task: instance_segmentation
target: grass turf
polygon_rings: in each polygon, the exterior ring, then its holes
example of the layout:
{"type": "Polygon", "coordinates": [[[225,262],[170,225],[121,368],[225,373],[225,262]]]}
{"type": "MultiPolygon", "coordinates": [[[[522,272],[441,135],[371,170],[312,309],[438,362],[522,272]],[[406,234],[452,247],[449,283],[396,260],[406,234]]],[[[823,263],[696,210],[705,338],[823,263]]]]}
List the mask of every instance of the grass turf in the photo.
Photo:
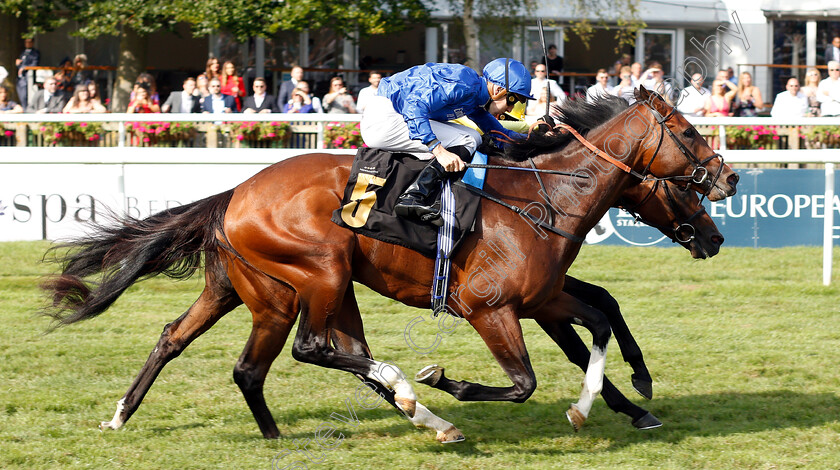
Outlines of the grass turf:
{"type": "MultiPolygon", "coordinates": [[[[606,372],[629,397],[664,421],[663,428],[637,432],[625,416],[613,414],[599,397],[583,430],[574,434],[563,413],[577,399],[583,375],[532,321],[522,323],[539,388],[526,403],[461,403],[445,393],[417,384],[420,401],[465,432],[467,442],[445,446],[436,443],[433,431],[416,430],[389,407],[358,411],[359,426],[337,426],[345,439],[308,469],[380,468],[465,469],[526,468],[836,468],[840,459],[840,377],[838,373],[840,276],[836,267],[833,287],[822,287],[820,248],[725,249],[714,259],[697,262],[681,249],[586,246],[570,274],[605,287],[619,300],[629,325],[643,350],[654,380],[654,401],[646,402],[630,388],[630,372],[612,341],[606,372]]],[[[346,414],[344,399],[352,398],[358,381],[349,374],[294,362],[287,346],[268,375],[265,394],[283,436],[277,441],[264,441],[230,373],[250,332],[250,314],[242,307],[226,316],[164,369],[135,415],[120,431],[99,432],[97,424],[114,416],[115,402],[122,396],[154,346],[164,325],[182,313],[195,299],[204,284],[200,277],[181,282],[158,278],[135,285],[103,316],[46,334],[47,319],[33,315],[43,301],[37,288],[40,277],[55,267],[38,263],[46,243],[0,243],[0,378],[0,468],[272,468],[272,457],[310,437],[333,412],[346,414]]],[[[356,286],[369,342],[378,359],[397,362],[409,376],[430,362],[445,365],[449,377],[499,386],[510,385],[479,337],[464,323],[431,356],[420,356],[406,346],[402,334],[408,321],[424,312],[410,309],[356,286]]],[[[419,342],[431,337],[431,329],[415,328],[419,342]]],[[[295,461],[289,457],[276,462],[278,469],[295,461]]]]}

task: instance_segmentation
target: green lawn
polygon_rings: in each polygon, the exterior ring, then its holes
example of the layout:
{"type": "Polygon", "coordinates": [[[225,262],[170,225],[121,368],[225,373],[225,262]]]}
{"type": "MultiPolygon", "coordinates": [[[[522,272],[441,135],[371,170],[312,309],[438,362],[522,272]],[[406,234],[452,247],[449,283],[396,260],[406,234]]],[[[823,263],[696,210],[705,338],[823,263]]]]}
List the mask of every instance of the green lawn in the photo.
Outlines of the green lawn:
{"type": "MultiPolygon", "coordinates": [[[[465,432],[466,442],[442,447],[429,430],[416,430],[389,407],[358,411],[359,426],[341,425],[345,440],[308,469],[409,469],[631,468],[716,469],[837,468],[840,463],[840,269],[835,268],[833,287],[821,286],[821,249],[725,249],[713,260],[695,261],[682,249],[586,246],[570,274],[605,287],[618,299],[654,376],[654,400],[646,403],[630,387],[630,371],[612,342],[606,372],[629,397],[665,422],[658,430],[636,431],[625,416],[613,414],[599,398],[583,430],[574,434],[563,413],[578,396],[583,375],[532,321],[522,323],[539,387],[527,403],[461,403],[444,393],[419,384],[416,389],[421,402],[465,432]]],[[[263,440],[230,372],[250,331],[250,315],[243,307],[228,315],[165,368],[136,413],[120,431],[99,432],[97,424],[114,416],[115,402],[122,396],[154,346],[164,325],[184,312],[203,287],[200,277],[179,283],[163,278],[138,284],[101,317],[45,334],[48,320],[34,315],[42,301],[36,284],[53,267],[39,263],[46,243],[0,243],[0,379],[0,468],[271,468],[272,457],[308,437],[334,412],[344,412],[344,398],[351,398],[359,381],[348,374],[295,362],[286,347],[269,375],[265,392],[283,437],[275,441],[263,440]]],[[[507,387],[509,383],[477,335],[463,324],[429,357],[419,356],[404,344],[402,331],[417,312],[357,286],[369,343],[379,359],[397,362],[409,376],[431,362],[446,366],[448,377],[507,387]]]]}

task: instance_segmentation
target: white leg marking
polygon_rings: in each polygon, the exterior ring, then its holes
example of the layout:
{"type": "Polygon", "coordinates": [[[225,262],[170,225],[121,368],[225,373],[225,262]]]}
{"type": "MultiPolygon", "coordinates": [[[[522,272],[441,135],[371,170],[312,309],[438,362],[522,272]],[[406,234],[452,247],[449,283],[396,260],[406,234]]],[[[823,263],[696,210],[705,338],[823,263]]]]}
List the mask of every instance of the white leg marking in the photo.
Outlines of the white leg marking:
{"type": "Polygon", "coordinates": [[[110,422],[100,422],[100,430],[108,429],[112,429],[116,430],[122,427],[124,423],[122,419],[121,415],[124,409],[125,396],[117,402],[117,406],[116,411],[114,416],[110,422]]]}
{"type": "Polygon", "coordinates": [[[408,419],[417,427],[428,428],[436,431],[436,439],[443,444],[463,441],[465,436],[451,423],[437,416],[420,403],[417,403],[414,417],[408,419]]]}
{"type": "Polygon", "coordinates": [[[412,386],[407,380],[405,374],[396,366],[390,364],[377,361],[373,361],[373,364],[368,374],[368,378],[375,380],[390,390],[395,391],[395,402],[406,414],[410,418],[414,417],[417,397],[412,386]]]}
{"type": "Polygon", "coordinates": [[[576,406],[583,416],[587,417],[593,405],[595,398],[602,390],[605,367],[606,355],[606,347],[602,350],[597,347],[593,347],[586,373],[580,399],[576,406]]]}

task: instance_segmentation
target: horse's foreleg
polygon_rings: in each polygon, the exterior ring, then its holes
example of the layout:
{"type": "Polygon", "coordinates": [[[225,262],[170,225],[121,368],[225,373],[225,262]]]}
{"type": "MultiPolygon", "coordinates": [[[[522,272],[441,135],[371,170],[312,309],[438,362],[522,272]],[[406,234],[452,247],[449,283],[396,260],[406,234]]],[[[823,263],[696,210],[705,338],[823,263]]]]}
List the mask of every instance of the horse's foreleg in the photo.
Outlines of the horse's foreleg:
{"type": "MultiPolygon", "coordinates": [[[[563,351],[570,361],[586,372],[587,363],[590,352],[577,333],[570,324],[563,322],[537,322],[563,351]]],[[[613,411],[623,413],[632,418],[632,424],[639,429],[648,429],[661,426],[661,422],[646,410],[635,405],[622,394],[609,380],[605,374],[603,388],[601,394],[607,404],[613,411]]]]}
{"type": "Polygon", "coordinates": [[[567,275],[563,290],[573,296],[604,313],[608,319],[617,343],[621,351],[624,361],[630,365],[634,372],[631,377],[634,388],[638,393],[647,399],[652,399],[652,380],[644,360],[642,352],[631,333],[621,313],[618,303],[606,289],[574,278],[567,275]]]}
{"type": "Polygon", "coordinates": [[[566,415],[576,431],[580,429],[587,418],[596,397],[602,390],[606,358],[607,346],[611,333],[609,322],[603,313],[564,292],[528,316],[539,322],[551,323],[560,321],[565,322],[572,321],[583,326],[589,330],[593,337],[593,344],[586,370],[585,377],[579,401],[571,405],[566,415]]]}
{"type": "Polygon", "coordinates": [[[460,401],[504,401],[523,402],[529,398],[536,388],[536,378],[532,368],[524,342],[519,321],[512,309],[505,308],[492,311],[474,312],[468,320],[485,342],[502,368],[514,385],[509,387],[493,387],[466,381],[455,381],[444,376],[442,368],[426,368],[416,375],[418,381],[447,392],[460,401]]]}
{"type": "Polygon", "coordinates": [[[208,274],[208,284],[197,300],[181,317],[166,325],[157,344],[138,375],[125,394],[118,402],[115,414],[111,421],[100,423],[100,429],[119,429],[137,409],[156,378],[165,365],[180,354],[192,341],[210,328],[223,316],[242,303],[232,290],[218,285],[210,286],[211,275],[208,274]]]}

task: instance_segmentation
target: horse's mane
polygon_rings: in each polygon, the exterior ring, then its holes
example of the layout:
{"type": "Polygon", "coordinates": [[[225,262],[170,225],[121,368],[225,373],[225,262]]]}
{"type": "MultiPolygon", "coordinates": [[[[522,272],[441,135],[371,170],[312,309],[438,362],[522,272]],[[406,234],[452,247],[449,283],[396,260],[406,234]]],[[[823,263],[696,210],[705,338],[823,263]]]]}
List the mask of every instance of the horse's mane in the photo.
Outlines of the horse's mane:
{"type": "MultiPolygon", "coordinates": [[[[599,126],[627,109],[629,105],[625,99],[610,95],[603,95],[593,99],[580,96],[567,99],[560,105],[553,105],[554,114],[559,113],[559,117],[554,120],[570,125],[582,135],[599,126]]],[[[524,161],[536,154],[564,148],[569,142],[576,139],[569,133],[553,133],[546,135],[546,126],[541,126],[533,130],[526,140],[507,145],[501,158],[519,162],[524,161]]]]}

